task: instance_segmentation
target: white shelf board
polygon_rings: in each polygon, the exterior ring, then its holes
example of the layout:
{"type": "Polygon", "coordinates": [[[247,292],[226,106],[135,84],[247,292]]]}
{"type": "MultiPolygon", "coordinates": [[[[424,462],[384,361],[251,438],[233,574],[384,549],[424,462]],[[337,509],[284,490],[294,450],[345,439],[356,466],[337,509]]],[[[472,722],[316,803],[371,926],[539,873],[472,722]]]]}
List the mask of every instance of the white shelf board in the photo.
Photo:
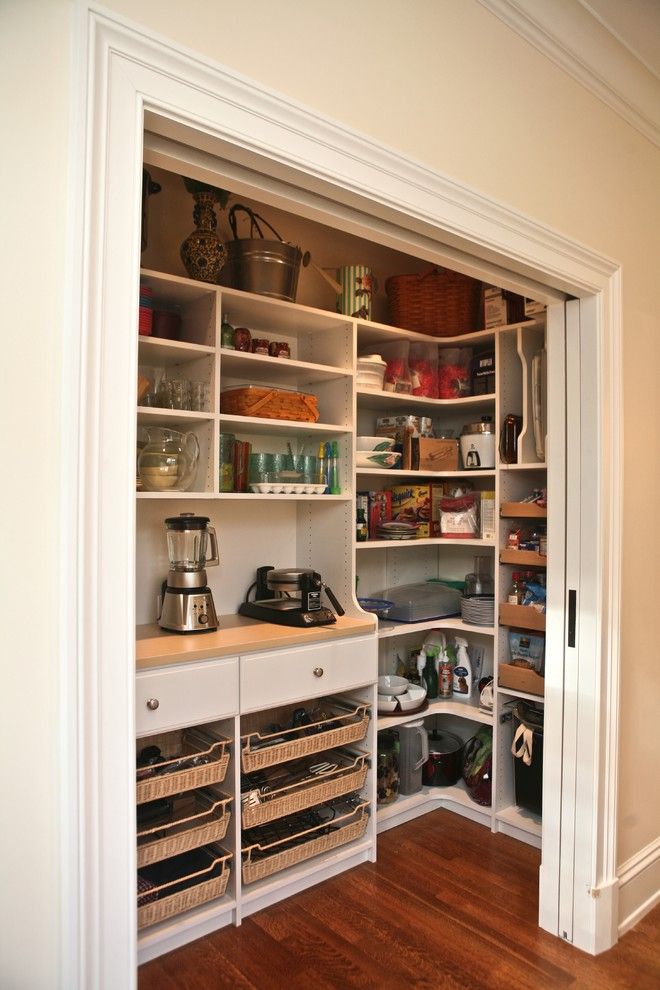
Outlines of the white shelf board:
{"type": "Polygon", "coordinates": [[[233,326],[246,326],[251,329],[258,328],[265,332],[266,326],[273,337],[277,333],[287,336],[302,333],[326,333],[330,330],[340,331],[352,323],[351,318],[327,310],[323,310],[240,290],[218,286],[221,296],[222,315],[224,320],[228,318],[233,326]]]}
{"type": "Polygon", "coordinates": [[[535,463],[515,464],[500,464],[498,469],[505,471],[522,471],[543,470],[547,470],[547,464],[544,462],[533,462],[535,463]]]}
{"type": "Polygon", "coordinates": [[[351,428],[347,425],[294,421],[243,416],[221,413],[219,418],[222,427],[227,426],[233,427],[236,433],[269,434],[288,436],[293,432],[298,433],[315,433],[321,436],[336,436],[340,434],[347,434],[351,432],[351,428]]]}
{"type": "Polygon", "coordinates": [[[155,300],[159,302],[166,301],[181,304],[189,303],[205,297],[212,298],[217,294],[217,285],[187,278],[146,269],[141,269],[140,275],[141,281],[154,288],[155,300]]]}
{"type": "Polygon", "coordinates": [[[385,477],[397,480],[414,479],[420,483],[437,478],[478,477],[495,477],[496,470],[468,470],[444,471],[440,472],[413,470],[366,468],[358,468],[355,474],[360,475],[385,477]]]}
{"type": "Polygon", "coordinates": [[[457,546],[480,547],[495,547],[495,540],[489,540],[468,538],[464,539],[454,538],[430,537],[432,538],[420,538],[405,540],[371,540],[355,543],[355,550],[376,549],[400,549],[413,546],[457,546]]]}
{"type": "Polygon", "coordinates": [[[540,838],[542,834],[542,822],[541,817],[533,812],[515,805],[512,805],[495,813],[495,819],[540,838]]]}
{"type": "Polygon", "coordinates": [[[137,491],[135,496],[139,499],[174,500],[188,500],[215,499],[219,498],[218,493],[212,492],[181,491],[161,491],[157,492],[143,491],[137,491]]]}
{"type": "Polygon", "coordinates": [[[154,337],[150,336],[140,336],[138,344],[138,364],[157,364],[161,366],[166,366],[182,364],[206,356],[211,356],[215,354],[215,347],[154,337]]]}
{"type": "Polygon", "coordinates": [[[241,896],[242,904],[248,907],[251,901],[269,897],[276,893],[279,889],[291,886],[302,879],[310,877],[319,872],[327,864],[336,864],[357,854],[371,849],[373,843],[367,832],[367,837],[363,837],[324,853],[319,854],[283,870],[250,884],[243,884],[241,896]]]}
{"type": "Polygon", "coordinates": [[[460,617],[434,619],[409,623],[392,622],[385,619],[378,619],[378,638],[388,638],[437,628],[451,630],[468,634],[481,634],[494,636],[497,631],[496,627],[471,625],[464,623],[460,617]]]}
{"type": "Polygon", "coordinates": [[[497,688],[498,693],[517,698],[542,703],[544,702],[544,696],[527,693],[504,687],[498,685],[497,688]]]}
{"type": "Polygon", "coordinates": [[[427,709],[416,713],[408,713],[402,712],[397,715],[385,715],[379,714],[377,722],[377,730],[380,731],[433,715],[440,714],[449,714],[482,724],[493,725],[493,714],[481,709],[476,701],[469,703],[453,698],[440,698],[429,702],[427,709]]]}
{"type": "Polygon", "coordinates": [[[139,931],[137,944],[139,965],[164,953],[180,947],[188,942],[199,938],[233,922],[236,908],[236,900],[226,895],[221,898],[208,901],[194,908],[139,931]]]}
{"type": "Polygon", "coordinates": [[[188,428],[196,423],[212,423],[214,419],[212,414],[205,412],[139,406],[137,410],[137,420],[138,426],[156,426],[171,427],[177,425],[184,425],[188,428]]]}
{"type": "Polygon", "coordinates": [[[350,370],[291,359],[273,357],[241,352],[229,349],[221,349],[221,371],[223,378],[244,378],[252,384],[256,382],[271,383],[277,388],[309,385],[342,378],[352,378],[354,373],[350,370]]]}
{"type": "Polygon", "coordinates": [[[360,389],[356,390],[358,403],[361,408],[380,410],[391,410],[399,406],[409,411],[418,410],[422,412],[427,409],[433,414],[441,410],[450,409],[472,413],[476,411],[493,411],[495,400],[495,393],[455,399],[435,399],[419,396],[381,391],[360,389]]]}
{"type": "Polygon", "coordinates": [[[491,328],[461,335],[446,337],[438,337],[370,321],[357,320],[358,346],[361,351],[368,347],[393,340],[405,339],[411,341],[430,343],[435,343],[441,346],[449,346],[453,344],[468,346],[475,344],[494,344],[495,328],[491,328]]]}
{"type": "Polygon", "coordinates": [[[378,831],[392,826],[395,821],[397,825],[439,807],[447,805],[460,812],[464,809],[474,820],[478,820],[485,824],[490,824],[492,816],[490,808],[479,805],[470,797],[464,783],[461,781],[455,785],[448,787],[422,787],[421,791],[411,795],[401,795],[391,805],[377,806],[377,821],[378,831]]]}
{"type": "Polygon", "coordinates": [[[343,501],[352,501],[352,495],[348,493],[340,494],[325,494],[321,495],[299,494],[273,494],[224,492],[214,497],[222,501],[231,500],[242,500],[250,502],[254,502],[259,500],[266,501],[312,501],[315,503],[321,503],[343,501]]]}

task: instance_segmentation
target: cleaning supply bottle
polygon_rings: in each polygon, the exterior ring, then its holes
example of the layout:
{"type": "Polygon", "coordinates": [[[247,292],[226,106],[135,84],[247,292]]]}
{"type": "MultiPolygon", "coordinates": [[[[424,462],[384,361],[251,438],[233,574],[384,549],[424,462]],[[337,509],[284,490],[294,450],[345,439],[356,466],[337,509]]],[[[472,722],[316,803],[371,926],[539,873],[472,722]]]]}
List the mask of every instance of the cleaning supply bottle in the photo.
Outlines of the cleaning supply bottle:
{"type": "Polygon", "coordinates": [[[456,651],[457,656],[453,674],[453,695],[462,696],[467,699],[471,696],[472,688],[472,667],[468,652],[468,644],[466,640],[459,636],[455,637],[456,651]]]}
{"type": "Polygon", "coordinates": [[[438,692],[440,698],[451,698],[453,694],[453,675],[455,664],[455,651],[453,647],[449,646],[445,646],[440,655],[438,667],[438,677],[439,685],[438,692]]]}
{"type": "Polygon", "coordinates": [[[438,677],[435,662],[435,657],[431,654],[427,655],[425,650],[422,648],[419,661],[420,667],[422,662],[422,656],[424,665],[422,676],[426,687],[427,697],[430,700],[438,698],[438,677]]]}

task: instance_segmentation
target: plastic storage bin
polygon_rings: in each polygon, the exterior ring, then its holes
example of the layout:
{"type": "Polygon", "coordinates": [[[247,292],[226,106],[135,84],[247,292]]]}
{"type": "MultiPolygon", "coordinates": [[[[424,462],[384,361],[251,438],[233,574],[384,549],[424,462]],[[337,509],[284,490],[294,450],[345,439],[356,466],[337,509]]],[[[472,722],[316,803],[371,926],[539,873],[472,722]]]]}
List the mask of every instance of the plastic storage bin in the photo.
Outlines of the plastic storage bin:
{"type": "Polygon", "coordinates": [[[514,708],[514,743],[512,750],[514,757],[515,798],[518,806],[540,815],[542,811],[543,724],[543,711],[521,702],[514,708]],[[528,763],[524,758],[525,751],[531,758],[528,763]],[[519,733],[520,726],[524,730],[519,733]]]}

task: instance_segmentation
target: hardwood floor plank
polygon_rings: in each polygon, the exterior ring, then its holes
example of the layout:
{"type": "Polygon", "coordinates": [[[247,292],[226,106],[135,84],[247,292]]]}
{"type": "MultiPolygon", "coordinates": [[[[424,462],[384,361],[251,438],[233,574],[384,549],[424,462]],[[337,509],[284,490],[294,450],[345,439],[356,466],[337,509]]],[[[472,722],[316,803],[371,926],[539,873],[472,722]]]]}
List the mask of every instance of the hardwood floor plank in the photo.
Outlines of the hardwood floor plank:
{"type": "Polygon", "coordinates": [[[537,924],[540,851],[441,809],[379,836],[379,862],[364,864],[247,918],[239,928],[228,927],[142,966],[138,974],[138,990],[311,990],[534,990],[658,990],[660,983],[660,906],[607,953],[592,958],[540,929],[537,924]]]}

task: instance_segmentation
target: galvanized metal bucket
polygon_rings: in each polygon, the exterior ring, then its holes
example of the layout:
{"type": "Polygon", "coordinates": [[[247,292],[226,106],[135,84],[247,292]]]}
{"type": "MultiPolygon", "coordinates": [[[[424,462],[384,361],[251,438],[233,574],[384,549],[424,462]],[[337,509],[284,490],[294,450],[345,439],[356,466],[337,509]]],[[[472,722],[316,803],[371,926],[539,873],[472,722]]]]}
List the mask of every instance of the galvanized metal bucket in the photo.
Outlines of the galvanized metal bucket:
{"type": "Polygon", "coordinates": [[[284,300],[295,301],[302,256],[300,248],[284,242],[270,224],[249,208],[236,203],[229,212],[229,222],[235,239],[226,244],[227,258],[222,274],[222,284],[245,291],[284,300]],[[241,210],[250,217],[250,233],[258,232],[260,237],[238,238],[235,212],[241,210]],[[266,225],[279,240],[268,240],[264,238],[260,222],[266,225]]]}

